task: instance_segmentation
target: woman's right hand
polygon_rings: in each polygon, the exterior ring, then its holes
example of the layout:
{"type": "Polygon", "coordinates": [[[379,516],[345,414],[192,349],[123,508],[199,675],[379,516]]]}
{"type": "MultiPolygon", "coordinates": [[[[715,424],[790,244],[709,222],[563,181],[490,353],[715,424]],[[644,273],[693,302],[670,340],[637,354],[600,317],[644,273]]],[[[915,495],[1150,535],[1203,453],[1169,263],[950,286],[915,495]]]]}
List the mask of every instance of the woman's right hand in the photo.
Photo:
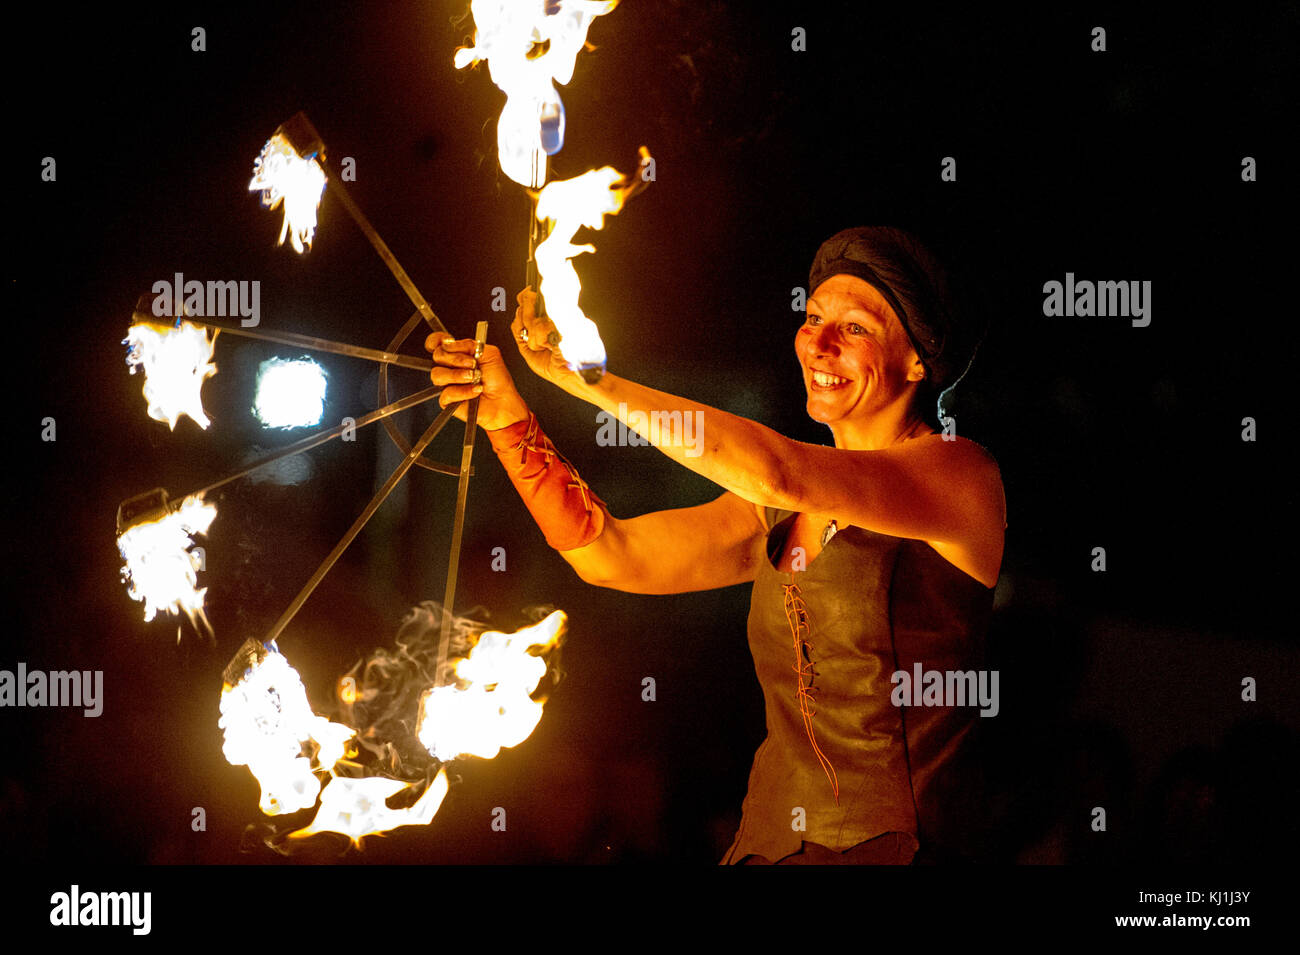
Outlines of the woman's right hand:
{"type": "Polygon", "coordinates": [[[496,430],[528,418],[529,410],[516,388],[499,349],[495,345],[485,344],[480,358],[475,359],[476,340],[472,339],[453,339],[444,334],[435,333],[428,336],[424,345],[431,353],[435,366],[430,373],[431,383],[444,388],[437,398],[442,409],[456,403],[455,417],[464,421],[467,416],[467,401],[475,397],[480,398],[477,421],[484,430],[496,430]]]}

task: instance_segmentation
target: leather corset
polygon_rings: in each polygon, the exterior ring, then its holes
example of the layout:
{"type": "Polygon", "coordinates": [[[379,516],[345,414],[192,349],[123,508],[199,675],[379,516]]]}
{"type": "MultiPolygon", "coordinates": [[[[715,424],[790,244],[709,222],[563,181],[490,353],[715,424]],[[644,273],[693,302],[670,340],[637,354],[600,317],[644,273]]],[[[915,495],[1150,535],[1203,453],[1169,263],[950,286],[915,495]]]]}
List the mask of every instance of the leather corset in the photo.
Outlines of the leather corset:
{"type": "Polygon", "coordinates": [[[924,848],[963,844],[962,831],[983,815],[972,752],[979,706],[896,706],[890,701],[895,670],[982,670],[993,591],[949,563],[924,542],[891,537],[852,526],[839,531],[804,571],[788,575],[775,569],[795,513],[768,508],[768,560],[761,562],[752,593],[747,635],[765,702],[767,736],[754,757],[739,833],[722,862],[736,862],[753,853],[775,861],[799,850],[803,841],[841,851],[888,831],[911,833],[924,848]],[[787,611],[794,593],[807,623],[801,647],[787,611]],[[800,680],[808,688],[801,708],[800,680]]]}

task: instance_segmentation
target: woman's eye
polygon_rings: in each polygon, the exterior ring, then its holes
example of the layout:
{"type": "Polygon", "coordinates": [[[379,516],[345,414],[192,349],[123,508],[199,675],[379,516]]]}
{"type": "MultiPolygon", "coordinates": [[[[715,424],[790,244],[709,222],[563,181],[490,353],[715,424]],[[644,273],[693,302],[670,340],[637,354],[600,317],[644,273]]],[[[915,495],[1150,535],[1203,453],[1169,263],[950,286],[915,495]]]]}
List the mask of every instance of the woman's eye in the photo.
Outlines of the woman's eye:
{"type": "Polygon", "coordinates": [[[865,334],[867,330],[862,326],[856,323],[851,323],[850,327],[853,334],[865,334]]]}
{"type": "Polygon", "coordinates": [[[807,316],[807,322],[810,324],[820,324],[821,320],[821,316],[810,312],[807,316]]]}

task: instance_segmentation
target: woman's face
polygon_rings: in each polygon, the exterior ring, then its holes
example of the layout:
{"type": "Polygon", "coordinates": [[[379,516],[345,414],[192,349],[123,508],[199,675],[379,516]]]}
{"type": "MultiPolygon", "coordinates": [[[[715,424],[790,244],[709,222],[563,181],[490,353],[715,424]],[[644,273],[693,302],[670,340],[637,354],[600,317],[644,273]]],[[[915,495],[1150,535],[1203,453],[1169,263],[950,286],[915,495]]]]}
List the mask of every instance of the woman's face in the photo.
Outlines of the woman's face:
{"type": "Polygon", "coordinates": [[[795,344],[808,393],[807,410],[811,418],[827,425],[870,416],[902,399],[909,400],[913,382],[921,381],[925,371],[893,309],[874,287],[858,277],[840,274],[824,280],[808,299],[805,324],[798,331],[795,344]]]}

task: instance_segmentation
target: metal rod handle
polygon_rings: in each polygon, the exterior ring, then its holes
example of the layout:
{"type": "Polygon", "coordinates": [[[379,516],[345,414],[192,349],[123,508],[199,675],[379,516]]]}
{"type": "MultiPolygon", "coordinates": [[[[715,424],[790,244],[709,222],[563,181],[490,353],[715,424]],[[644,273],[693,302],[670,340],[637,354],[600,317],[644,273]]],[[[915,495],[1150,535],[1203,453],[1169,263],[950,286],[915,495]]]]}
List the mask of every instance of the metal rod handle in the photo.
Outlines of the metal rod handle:
{"type": "Polygon", "coordinates": [[[277,639],[330,569],[386,499],[415,461],[447,422],[453,417],[455,405],[443,410],[425,432],[379,490],[375,494],[339,542],[324,560],[262,641],[265,645],[277,639]]]}
{"type": "MultiPolygon", "coordinates": [[[[465,434],[463,438],[461,463],[449,556],[448,573],[444,596],[437,667],[434,671],[435,680],[443,670],[448,654],[462,538],[472,457],[476,433],[479,398],[475,397],[468,402],[465,434]]],[[[479,346],[475,353],[480,352],[486,341],[488,326],[487,321],[479,321],[476,327],[475,340],[479,346]]]]}
{"type": "MultiPolygon", "coordinates": [[[[430,360],[288,332],[228,326],[204,321],[182,315],[182,321],[208,329],[243,337],[368,360],[428,372],[434,367],[430,360]]],[[[160,319],[136,310],[133,314],[133,321],[158,324],[160,319]]]]}
{"type": "Polygon", "coordinates": [[[346,191],[341,182],[327,167],[325,171],[330,191],[339,197],[345,208],[377,252],[406,294],[432,329],[436,332],[448,334],[447,330],[391,251],[363,213],[346,191]]]}

